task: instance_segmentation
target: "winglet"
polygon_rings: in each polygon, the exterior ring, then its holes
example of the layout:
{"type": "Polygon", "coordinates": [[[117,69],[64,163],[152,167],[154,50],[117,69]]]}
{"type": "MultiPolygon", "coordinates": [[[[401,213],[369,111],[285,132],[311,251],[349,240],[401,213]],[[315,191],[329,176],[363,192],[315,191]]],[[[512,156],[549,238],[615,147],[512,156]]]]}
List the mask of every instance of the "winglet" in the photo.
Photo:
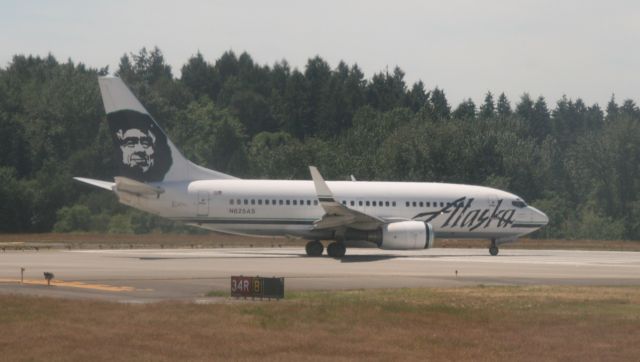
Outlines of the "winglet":
{"type": "Polygon", "coordinates": [[[323,178],[315,166],[309,166],[310,171],[312,179],[313,180],[317,195],[320,202],[335,202],[333,195],[331,191],[323,178]]]}
{"type": "Polygon", "coordinates": [[[309,166],[311,175],[321,207],[326,211],[322,218],[314,222],[314,229],[328,229],[344,227],[350,227],[362,230],[374,230],[385,222],[376,216],[366,214],[357,210],[351,209],[337,201],[336,201],[332,192],[316,167],[309,166]]]}

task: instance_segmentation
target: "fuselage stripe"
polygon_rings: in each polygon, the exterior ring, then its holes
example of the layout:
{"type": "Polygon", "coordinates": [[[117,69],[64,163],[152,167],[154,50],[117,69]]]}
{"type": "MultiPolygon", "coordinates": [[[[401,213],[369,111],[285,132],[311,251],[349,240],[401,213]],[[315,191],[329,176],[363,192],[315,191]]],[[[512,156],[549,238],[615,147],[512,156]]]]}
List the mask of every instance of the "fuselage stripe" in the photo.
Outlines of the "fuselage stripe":
{"type": "Polygon", "coordinates": [[[255,225],[264,225],[268,224],[275,225],[312,225],[314,220],[301,220],[283,219],[279,220],[275,219],[248,219],[244,220],[236,219],[214,219],[192,218],[182,218],[178,219],[173,220],[189,223],[208,224],[232,224],[255,225]]]}
{"type": "Polygon", "coordinates": [[[537,228],[547,225],[544,223],[515,223],[510,227],[515,228],[537,228]]]}

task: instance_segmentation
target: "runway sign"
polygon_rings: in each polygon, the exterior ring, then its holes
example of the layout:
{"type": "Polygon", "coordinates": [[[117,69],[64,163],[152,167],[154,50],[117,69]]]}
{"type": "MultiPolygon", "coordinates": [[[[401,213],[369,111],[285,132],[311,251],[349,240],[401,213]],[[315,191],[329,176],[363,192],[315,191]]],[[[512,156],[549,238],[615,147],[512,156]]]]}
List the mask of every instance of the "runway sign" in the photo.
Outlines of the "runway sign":
{"type": "Polygon", "coordinates": [[[231,297],[254,298],[269,298],[280,299],[284,298],[284,278],[267,278],[259,277],[231,276],[231,297]]]}

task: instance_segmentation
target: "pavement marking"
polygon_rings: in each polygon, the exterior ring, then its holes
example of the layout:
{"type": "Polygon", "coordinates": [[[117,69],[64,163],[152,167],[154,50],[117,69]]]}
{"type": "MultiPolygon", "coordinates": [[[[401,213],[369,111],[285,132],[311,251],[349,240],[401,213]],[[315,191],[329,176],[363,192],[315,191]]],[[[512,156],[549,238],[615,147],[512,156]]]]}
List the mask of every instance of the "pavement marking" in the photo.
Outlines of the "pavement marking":
{"type": "MultiPolygon", "coordinates": [[[[81,282],[74,281],[52,280],[51,282],[51,286],[65,287],[85,289],[89,289],[112,292],[129,292],[137,290],[133,287],[125,286],[115,286],[103,284],[92,284],[81,282]]],[[[44,280],[24,279],[22,284],[37,285],[47,285],[47,282],[44,280]]],[[[20,284],[20,279],[6,279],[0,278],[0,283],[20,284]]]]}

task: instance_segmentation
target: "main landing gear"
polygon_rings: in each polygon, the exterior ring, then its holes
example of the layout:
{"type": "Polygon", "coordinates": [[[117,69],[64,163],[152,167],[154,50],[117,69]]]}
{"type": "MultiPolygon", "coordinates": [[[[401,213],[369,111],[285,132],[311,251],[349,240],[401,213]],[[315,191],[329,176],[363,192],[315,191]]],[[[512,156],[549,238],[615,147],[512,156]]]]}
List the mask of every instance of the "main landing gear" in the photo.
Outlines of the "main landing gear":
{"type": "Polygon", "coordinates": [[[490,255],[494,256],[498,255],[499,251],[497,244],[495,239],[491,241],[491,246],[490,244],[489,251],[490,255]]]}
{"type": "MultiPolygon", "coordinates": [[[[329,257],[336,258],[341,258],[345,255],[346,251],[346,246],[341,242],[333,242],[328,245],[327,249],[327,253],[329,257]]],[[[324,250],[324,246],[321,242],[316,240],[317,241],[311,241],[306,244],[306,254],[311,257],[317,257],[321,256],[324,250]]]]}
{"type": "Polygon", "coordinates": [[[338,242],[333,242],[328,245],[327,249],[327,253],[330,257],[335,258],[341,258],[345,255],[346,251],[346,247],[344,243],[338,242]]]}
{"type": "Polygon", "coordinates": [[[307,255],[313,257],[317,257],[321,256],[324,250],[324,246],[321,242],[316,240],[317,241],[311,241],[307,243],[305,248],[306,250],[307,255]]]}

